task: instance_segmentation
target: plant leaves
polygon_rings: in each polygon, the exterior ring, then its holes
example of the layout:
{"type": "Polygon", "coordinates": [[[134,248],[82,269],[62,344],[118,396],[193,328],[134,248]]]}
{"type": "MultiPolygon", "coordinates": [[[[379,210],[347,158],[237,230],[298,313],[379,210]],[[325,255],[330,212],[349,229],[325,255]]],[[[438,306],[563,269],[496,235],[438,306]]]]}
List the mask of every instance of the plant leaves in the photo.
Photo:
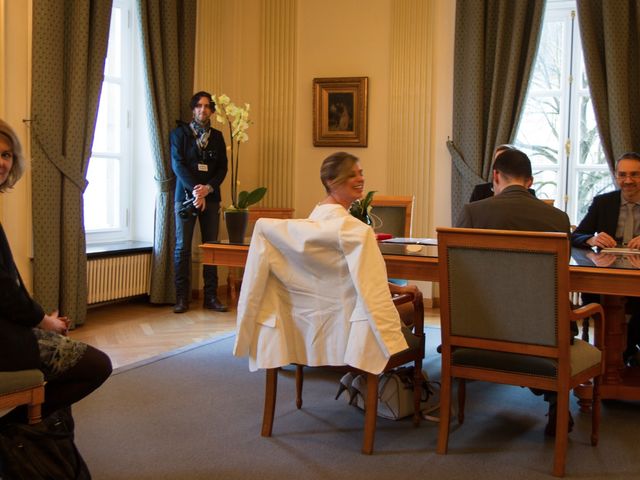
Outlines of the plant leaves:
{"type": "Polygon", "coordinates": [[[263,198],[267,191],[267,187],[259,187],[254,190],[250,192],[244,191],[239,192],[237,208],[240,209],[245,209],[249,207],[249,206],[258,202],[263,198]]]}

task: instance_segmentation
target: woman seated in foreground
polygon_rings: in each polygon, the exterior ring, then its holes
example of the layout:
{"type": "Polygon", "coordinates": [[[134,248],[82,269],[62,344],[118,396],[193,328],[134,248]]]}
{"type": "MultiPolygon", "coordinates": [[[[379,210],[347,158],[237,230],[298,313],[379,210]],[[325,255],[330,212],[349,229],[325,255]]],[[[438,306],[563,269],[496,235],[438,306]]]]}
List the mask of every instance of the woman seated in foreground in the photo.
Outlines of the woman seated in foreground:
{"type": "MultiPolygon", "coordinates": [[[[30,369],[38,369],[43,372],[45,381],[45,400],[42,410],[43,418],[57,410],[68,407],[88,395],[102,384],[111,375],[112,367],[109,357],[103,352],[83,343],[71,339],[66,336],[69,324],[67,317],[59,316],[58,311],[46,314],[38,303],[30,297],[17,270],[7,239],[0,223],[0,371],[14,371],[30,369]]],[[[9,125],[0,119],[0,194],[12,188],[24,172],[25,164],[20,143],[16,135],[9,125]]],[[[27,410],[25,406],[16,408],[0,419],[0,423],[27,422],[27,410]]]]}
{"type": "MultiPolygon", "coordinates": [[[[363,198],[365,178],[358,157],[345,152],[336,152],[325,159],[321,165],[320,176],[321,181],[327,193],[326,197],[318,203],[309,216],[310,219],[318,221],[337,218],[349,215],[349,208],[354,201],[363,198]]],[[[411,303],[399,305],[398,309],[402,320],[405,325],[411,325],[413,321],[413,309],[411,303]]],[[[420,290],[414,285],[400,286],[389,282],[389,288],[392,295],[407,293],[415,294],[420,290]]]]}

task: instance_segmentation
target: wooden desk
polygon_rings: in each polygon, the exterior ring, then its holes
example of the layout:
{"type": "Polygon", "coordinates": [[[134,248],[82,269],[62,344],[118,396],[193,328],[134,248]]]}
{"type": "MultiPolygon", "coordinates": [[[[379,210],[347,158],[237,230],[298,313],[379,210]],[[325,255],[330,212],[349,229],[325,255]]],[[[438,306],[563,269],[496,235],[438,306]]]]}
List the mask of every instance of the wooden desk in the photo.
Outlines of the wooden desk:
{"type": "MultiPolygon", "coordinates": [[[[606,318],[605,345],[605,371],[601,388],[601,398],[628,400],[640,400],[640,368],[630,368],[623,366],[622,353],[626,347],[626,323],[624,309],[624,296],[640,296],[640,269],[590,267],[570,265],[570,290],[576,291],[602,294],[606,318]]],[[[421,247],[421,251],[413,254],[398,254],[406,246],[381,244],[389,277],[438,282],[439,278],[437,253],[435,247],[421,247]]],[[[245,266],[249,245],[233,245],[217,243],[201,245],[202,263],[229,266],[245,266]]],[[[590,387],[575,389],[582,408],[587,408],[587,402],[590,397],[590,387]]]]}

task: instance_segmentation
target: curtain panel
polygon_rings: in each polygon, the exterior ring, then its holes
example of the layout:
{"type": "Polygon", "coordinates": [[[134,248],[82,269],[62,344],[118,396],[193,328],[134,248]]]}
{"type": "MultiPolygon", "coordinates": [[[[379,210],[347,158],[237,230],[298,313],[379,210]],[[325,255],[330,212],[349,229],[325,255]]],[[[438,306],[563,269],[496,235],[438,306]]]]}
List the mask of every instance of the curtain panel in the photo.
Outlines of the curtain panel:
{"type": "Polygon", "coordinates": [[[149,111],[150,137],[155,166],[155,178],[157,186],[150,298],[151,303],[173,303],[175,299],[173,256],[175,241],[175,232],[173,200],[175,185],[175,177],[171,168],[169,134],[178,119],[188,120],[193,116],[188,104],[193,92],[196,16],[196,0],[137,0],[138,19],[140,26],[146,87],[150,105],[149,111]]]}
{"type": "Polygon", "coordinates": [[[47,312],[57,309],[75,324],[83,323],[86,316],[86,259],[83,202],[82,195],[86,186],[86,174],[91,151],[108,41],[112,2],[108,0],[33,0],[32,91],[31,126],[33,242],[34,254],[34,296],[47,312]]]}
{"type": "Polygon", "coordinates": [[[514,139],[539,39],[545,0],[485,0],[458,0],[456,6],[456,21],[454,63],[454,95],[452,137],[447,143],[452,157],[452,221],[454,225],[463,206],[468,200],[474,185],[489,180],[494,147],[514,139]]]}
{"type": "Polygon", "coordinates": [[[603,1],[577,0],[578,15],[586,70],[599,133],[606,158],[612,173],[615,169],[615,160],[624,153],[631,151],[640,151],[640,112],[637,107],[640,103],[640,4],[635,0],[609,0],[603,1]]]}

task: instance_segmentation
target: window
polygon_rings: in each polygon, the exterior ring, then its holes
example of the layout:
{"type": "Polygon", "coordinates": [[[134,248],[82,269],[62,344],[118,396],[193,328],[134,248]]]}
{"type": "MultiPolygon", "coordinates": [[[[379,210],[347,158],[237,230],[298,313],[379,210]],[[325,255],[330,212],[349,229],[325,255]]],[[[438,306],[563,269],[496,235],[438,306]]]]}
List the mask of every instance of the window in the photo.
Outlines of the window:
{"type": "Polygon", "coordinates": [[[614,185],[600,144],[585,70],[576,11],[575,1],[557,1],[549,0],[546,7],[538,52],[534,64],[531,81],[515,141],[516,145],[530,156],[534,174],[534,187],[538,197],[554,199],[557,207],[566,211],[574,225],[584,217],[594,195],[614,189],[614,185]]]}
{"type": "Polygon", "coordinates": [[[84,193],[84,221],[87,244],[134,240],[151,241],[153,236],[153,169],[150,153],[144,96],[142,92],[140,50],[133,19],[132,0],[114,0],[113,4],[103,82],[90,160],[87,174],[88,186],[84,193]],[[144,196],[140,192],[152,192],[144,196]]]}

